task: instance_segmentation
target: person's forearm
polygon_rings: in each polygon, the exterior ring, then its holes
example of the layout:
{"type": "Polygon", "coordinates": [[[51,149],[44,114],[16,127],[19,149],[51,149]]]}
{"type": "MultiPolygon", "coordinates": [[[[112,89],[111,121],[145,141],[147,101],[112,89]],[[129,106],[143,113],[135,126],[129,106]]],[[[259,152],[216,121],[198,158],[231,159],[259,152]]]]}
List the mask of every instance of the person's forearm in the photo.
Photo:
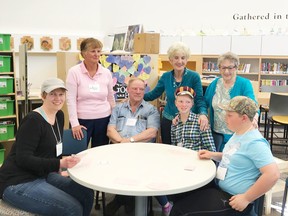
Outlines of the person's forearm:
{"type": "Polygon", "coordinates": [[[123,140],[122,139],[121,135],[117,132],[115,128],[111,127],[108,126],[107,131],[107,135],[112,142],[113,143],[119,143],[123,140]]]}
{"type": "Polygon", "coordinates": [[[209,158],[215,161],[220,162],[222,158],[223,153],[221,152],[211,152],[211,158],[209,158]]]}
{"type": "Polygon", "coordinates": [[[251,202],[255,200],[259,197],[266,193],[268,191],[274,186],[278,179],[279,179],[280,175],[278,168],[276,164],[271,164],[266,166],[266,171],[262,173],[262,174],[254,184],[245,192],[245,196],[248,201],[251,202]]]}
{"type": "Polygon", "coordinates": [[[150,141],[155,138],[156,138],[157,134],[157,129],[153,128],[149,128],[144,131],[138,134],[133,136],[133,137],[136,143],[137,142],[146,142],[150,141]]]}

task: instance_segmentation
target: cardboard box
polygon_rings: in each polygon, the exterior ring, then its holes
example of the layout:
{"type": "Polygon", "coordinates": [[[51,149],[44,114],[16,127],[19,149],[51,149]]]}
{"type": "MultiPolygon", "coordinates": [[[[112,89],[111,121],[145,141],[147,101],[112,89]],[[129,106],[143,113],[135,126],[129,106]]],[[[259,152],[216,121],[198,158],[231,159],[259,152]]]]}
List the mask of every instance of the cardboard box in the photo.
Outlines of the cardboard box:
{"type": "Polygon", "coordinates": [[[134,53],[155,54],[157,54],[159,53],[160,35],[159,33],[138,33],[140,34],[135,34],[134,39],[134,53]]]}

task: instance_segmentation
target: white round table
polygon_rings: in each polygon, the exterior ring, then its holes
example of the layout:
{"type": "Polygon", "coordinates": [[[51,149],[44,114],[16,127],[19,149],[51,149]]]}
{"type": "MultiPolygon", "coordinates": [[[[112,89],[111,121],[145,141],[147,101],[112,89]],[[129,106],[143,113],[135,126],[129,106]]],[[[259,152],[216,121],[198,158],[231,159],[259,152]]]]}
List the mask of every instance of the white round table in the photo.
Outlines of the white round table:
{"type": "Polygon", "coordinates": [[[105,192],[116,194],[136,196],[136,205],[135,212],[136,216],[147,216],[147,196],[154,196],[174,194],[185,192],[196,189],[207,184],[215,177],[216,167],[213,161],[209,160],[199,160],[197,152],[184,148],[171,145],[151,143],[122,143],[120,144],[111,144],[89,149],[78,154],[81,160],[75,167],[68,169],[69,174],[71,178],[80,184],[92,189],[105,192]]]}

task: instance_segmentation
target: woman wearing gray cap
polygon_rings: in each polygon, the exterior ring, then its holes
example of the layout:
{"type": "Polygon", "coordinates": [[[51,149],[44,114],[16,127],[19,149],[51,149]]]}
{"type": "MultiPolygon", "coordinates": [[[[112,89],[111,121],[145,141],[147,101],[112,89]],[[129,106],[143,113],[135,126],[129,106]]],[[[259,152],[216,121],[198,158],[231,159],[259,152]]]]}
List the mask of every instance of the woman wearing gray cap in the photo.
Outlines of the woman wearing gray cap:
{"type": "Polygon", "coordinates": [[[70,168],[76,165],[80,160],[79,158],[70,156],[61,159],[62,149],[62,140],[64,120],[64,115],[61,109],[65,101],[66,93],[66,88],[62,80],[56,78],[52,78],[43,82],[41,89],[41,96],[43,101],[43,105],[29,113],[22,121],[16,135],[16,140],[12,147],[10,153],[0,169],[0,197],[6,202],[16,207],[36,214],[45,215],[89,215],[92,208],[94,192],[90,189],[84,187],[75,182],[60,172],[61,168],[70,168]]]}

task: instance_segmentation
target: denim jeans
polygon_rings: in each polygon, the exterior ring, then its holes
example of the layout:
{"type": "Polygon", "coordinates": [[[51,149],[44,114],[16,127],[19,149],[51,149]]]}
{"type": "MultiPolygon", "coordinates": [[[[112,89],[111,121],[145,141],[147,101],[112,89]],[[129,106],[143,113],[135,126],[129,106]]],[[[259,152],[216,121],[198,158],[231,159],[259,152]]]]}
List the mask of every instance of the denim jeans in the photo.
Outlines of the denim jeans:
{"type": "Polygon", "coordinates": [[[3,200],[12,205],[23,210],[42,215],[50,215],[89,216],[93,205],[94,197],[94,191],[83,186],[75,182],[69,177],[64,177],[57,173],[50,173],[47,178],[48,179],[43,178],[28,182],[10,186],[5,189],[3,195],[3,200]]]}

